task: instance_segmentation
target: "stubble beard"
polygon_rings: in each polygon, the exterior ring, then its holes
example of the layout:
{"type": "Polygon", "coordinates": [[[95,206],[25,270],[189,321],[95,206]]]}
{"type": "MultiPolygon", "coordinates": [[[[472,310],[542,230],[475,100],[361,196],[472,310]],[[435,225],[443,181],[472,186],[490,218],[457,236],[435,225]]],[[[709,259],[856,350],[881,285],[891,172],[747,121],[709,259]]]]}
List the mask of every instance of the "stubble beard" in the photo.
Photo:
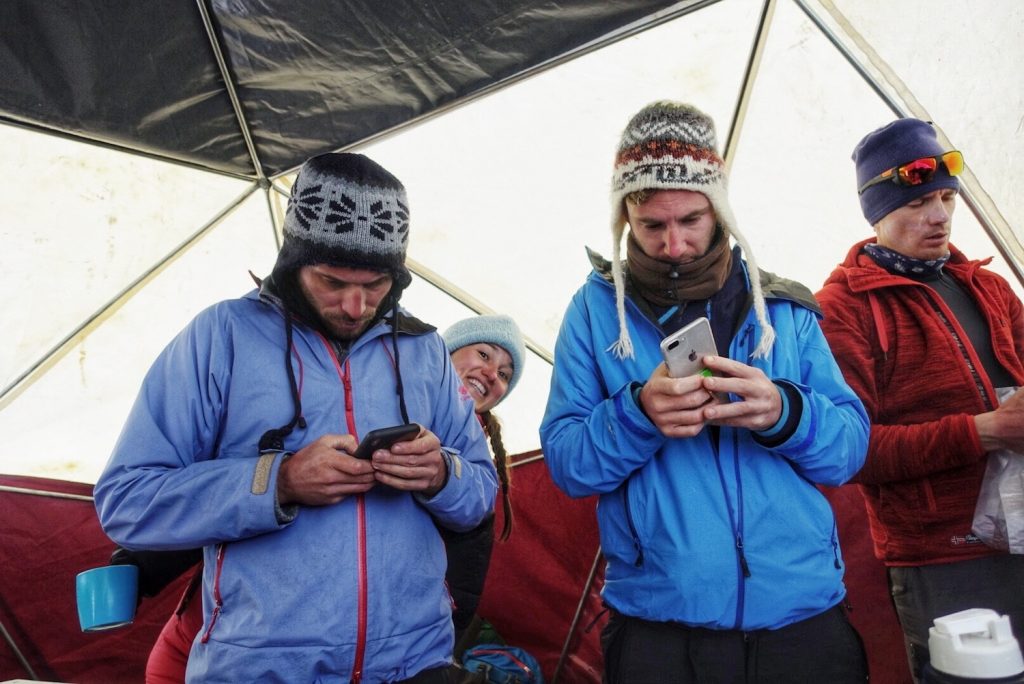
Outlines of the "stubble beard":
{"type": "Polygon", "coordinates": [[[377,310],[368,310],[364,316],[356,320],[343,314],[326,316],[322,313],[319,314],[321,322],[326,329],[331,333],[333,337],[341,341],[350,342],[360,337],[367,329],[377,310]]]}

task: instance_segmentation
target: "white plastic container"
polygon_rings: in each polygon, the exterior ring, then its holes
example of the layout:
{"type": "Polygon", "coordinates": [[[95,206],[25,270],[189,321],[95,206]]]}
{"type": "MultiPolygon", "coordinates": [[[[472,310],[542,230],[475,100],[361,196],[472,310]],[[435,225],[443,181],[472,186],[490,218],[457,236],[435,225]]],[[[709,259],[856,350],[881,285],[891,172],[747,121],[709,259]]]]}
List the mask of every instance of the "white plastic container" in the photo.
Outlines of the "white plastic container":
{"type": "Polygon", "coordinates": [[[930,666],[924,680],[928,682],[950,681],[942,677],[943,674],[969,681],[987,681],[1024,682],[1024,662],[1018,642],[1012,633],[1009,618],[989,609],[972,608],[935,619],[934,626],[929,629],[930,666]]]}

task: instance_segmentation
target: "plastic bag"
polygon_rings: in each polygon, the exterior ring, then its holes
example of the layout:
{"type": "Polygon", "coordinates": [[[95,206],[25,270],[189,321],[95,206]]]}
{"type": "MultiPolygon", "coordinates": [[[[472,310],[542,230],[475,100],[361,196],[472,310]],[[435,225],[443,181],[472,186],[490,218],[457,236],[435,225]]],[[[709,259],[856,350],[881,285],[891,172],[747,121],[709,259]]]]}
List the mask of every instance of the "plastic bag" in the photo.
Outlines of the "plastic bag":
{"type": "MultiPolygon", "coordinates": [[[[999,450],[990,453],[980,490],[971,530],[988,546],[1016,554],[1024,553],[1024,455],[1007,450],[999,450]]],[[[997,394],[1001,402],[1017,391],[1017,388],[997,388],[997,394]]]]}

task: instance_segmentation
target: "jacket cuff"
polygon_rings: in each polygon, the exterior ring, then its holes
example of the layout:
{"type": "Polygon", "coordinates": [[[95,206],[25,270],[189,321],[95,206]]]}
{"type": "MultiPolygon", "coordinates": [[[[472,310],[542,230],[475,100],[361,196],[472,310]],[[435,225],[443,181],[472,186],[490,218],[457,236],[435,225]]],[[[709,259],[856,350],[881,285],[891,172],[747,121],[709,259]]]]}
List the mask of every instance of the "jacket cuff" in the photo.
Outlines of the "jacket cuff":
{"type": "Polygon", "coordinates": [[[289,451],[287,452],[265,452],[260,456],[261,460],[269,456],[274,457],[272,463],[272,473],[269,479],[274,488],[274,510],[277,523],[282,526],[290,523],[297,517],[299,506],[295,504],[283,506],[279,503],[277,493],[277,481],[281,465],[294,454],[289,451]],[[276,454],[280,454],[281,458],[276,458],[276,454]]]}
{"type": "Polygon", "coordinates": [[[454,472],[456,479],[460,479],[462,472],[462,463],[457,450],[442,446],[440,450],[446,468],[444,479],[440,487],[436,493],[430,496],[426,495],[421,492],[413,492],[414,498],[422,503],[426,503],[432,501],[439,496],[446,490],[454,472]]]}
{"type": "Polygon", "coordinates": [[[639,394],[644,384],[635,381],[624,385],[610,397],[613,408],[614,416],[624,428],[635,435],[638,439],[646,441],[655,436],[661,436],[661,433],[645,413],[639,401],[639,394]]]}
{"type": "Polygon", "coordinates": [[[793,436],[799,424],[803,411],[803,400],[798,388],[786,381],[776,380],[774,383],[782,401],[782,409],[778,421],[768,429],[754,432],[753,437],[756,442],[767,448],[774,448],[784,443],[793,436]]]}

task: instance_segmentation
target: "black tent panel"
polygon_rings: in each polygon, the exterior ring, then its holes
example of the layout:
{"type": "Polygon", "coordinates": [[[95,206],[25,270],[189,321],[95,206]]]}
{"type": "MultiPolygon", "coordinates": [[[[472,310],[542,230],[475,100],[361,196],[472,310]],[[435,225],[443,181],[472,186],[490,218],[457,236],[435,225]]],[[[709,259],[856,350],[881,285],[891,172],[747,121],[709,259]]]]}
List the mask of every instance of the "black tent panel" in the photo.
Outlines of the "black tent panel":
{"type": "Polygon", "coordinates": [[[267,0],[258,3],[233,0],[214,0],[214,12],[260,159],[270,176],[287,169],[313,154],[348,146],[426,114],[567,53],[676,2],[633,0],[616,2],[528,0],[466,0],[313,1],[267,0]]]}
{"type": "Polygon", "coordinates": [[[10,0],[0,3],[0,74],[0,117],[136,151],[230,173],[253,176],[253,169],[195,4],[163,0],[151,2],[70,0],[51,2],[10,0]]]}
{"type": "Polygon", "coordinates": [[[0,119],[230,174],[255,177],[255,168],[200,11],[207,7],[212,29],[264,174],[272,176],[295,167],[312,154],[350,146],[462,100],[573,51],[678,2],[662,0],[301,0],[198,0],[202,5],[180,0],[55,0],[10,0],[0,3],[0,119]]]}

